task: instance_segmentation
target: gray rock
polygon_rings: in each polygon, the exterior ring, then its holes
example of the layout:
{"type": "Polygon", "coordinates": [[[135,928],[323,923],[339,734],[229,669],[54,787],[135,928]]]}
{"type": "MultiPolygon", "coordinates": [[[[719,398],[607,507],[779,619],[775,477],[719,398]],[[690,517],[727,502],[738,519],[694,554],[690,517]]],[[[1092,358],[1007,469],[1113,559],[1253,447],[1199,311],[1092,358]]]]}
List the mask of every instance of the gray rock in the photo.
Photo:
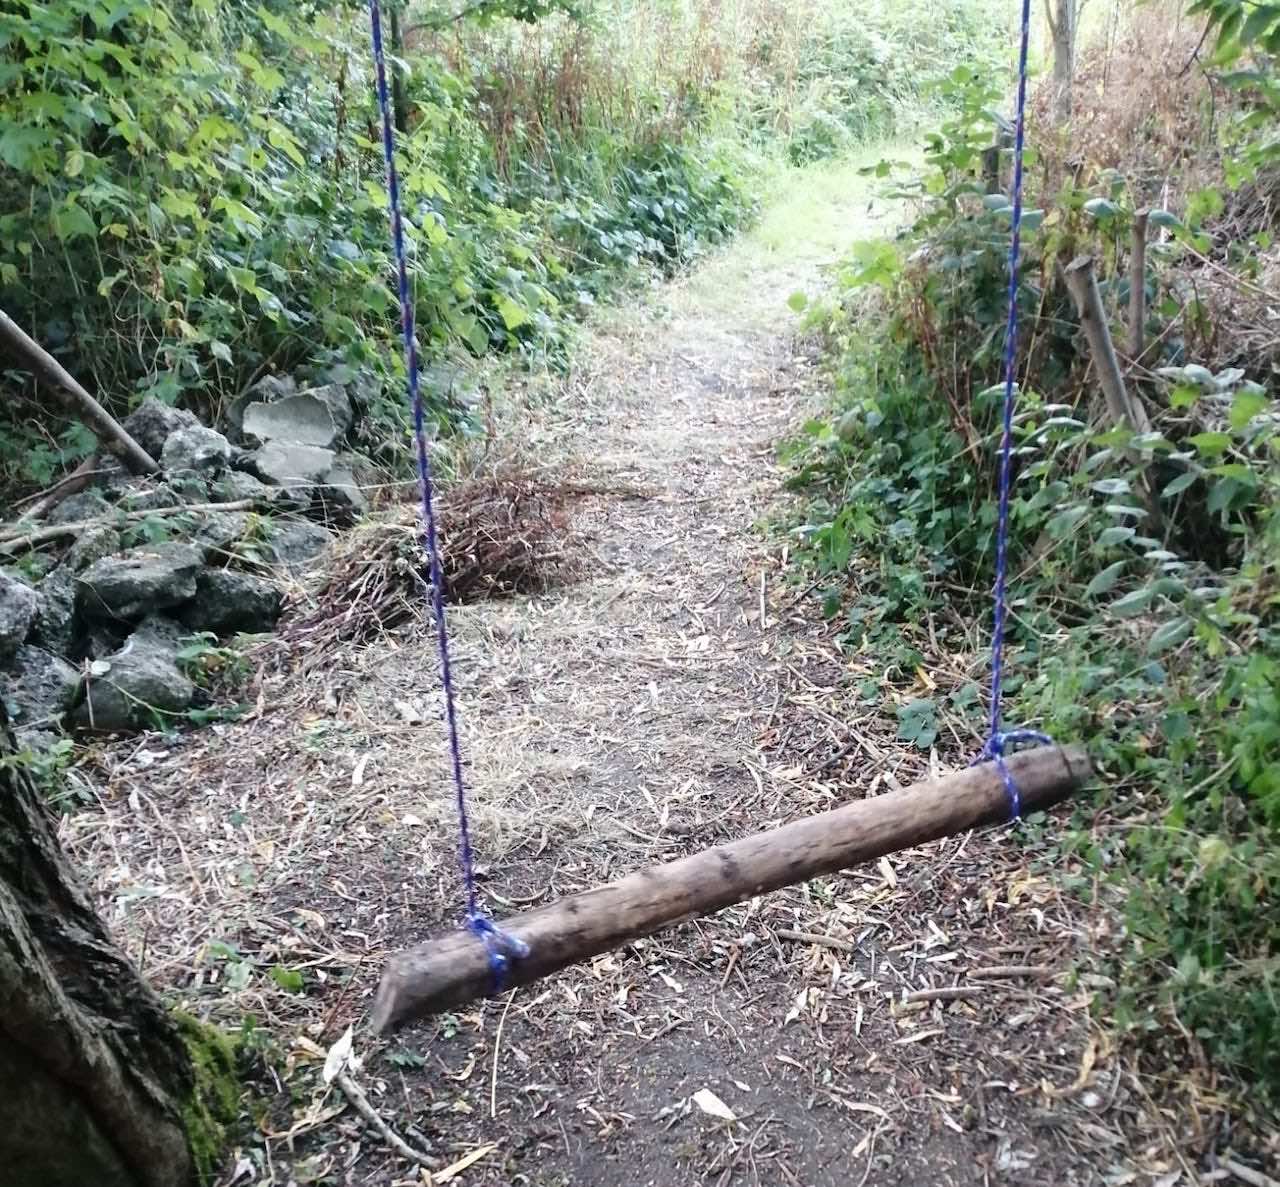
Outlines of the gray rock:
{"type": "Polygon", "coordinates": [[[233,511],[206,512],[201,515],[192,533],[193,542],[205,549],[208,556],[213,560],[224,559],[229,555],[238,555],[242,551],[238,547],[250,533],[253,522],[252,513],[233,511]]]}
{"type": "Polygon", "coordinates": [[[70,723],[77,728],[107,732],[164,725],[172,716],[185,712],[195,698],[195,687],[177,666],[176,656],[180,645],[181,627],[167,625],[161,620],[132,634],[118,651],[90,665],[78,703],[70,713],[70,723]]]}
{"type": "Polygon", "coordinates": [[[323,553],[334,538],[333,534],[321,525],[305,520],[277,520],[270,524],[270,534],[263,550],[265,559],[291,573],[297,573],[307,568],[314,559],[323,553]]]}
{"type": "Polygon", "coordinates": [[[0,570],[0,659],[13,654],[26,639],[37,617],[39,602],[36,592],[29,584],[17,577],[0,570]]]}
{"type": "Polygon", "coordinates": [[[306,445],[271,442],[254,451],[250,460],[254,473],[265,483],[280,487],[310,490],[325,483],[337,460],[337,455],[330,449],[306,445]]]}
{"type": "Polygon", "coordinates": [[[39,647],[24,645],[17,650],[6,676],[4,698],[9,706],[15,725],[24,728],[46,728],[57,721],[73,701],[79,684],[79,672],[59,656],[39,647]]]}
{"type": "Polygon", "coordinates": [[[96,562],[119,551],[122,546],[121,536],[118,530],[106,524],[102,524],[86,529],[79,534],[69,549],[62,565],[72,572],[79,572],[96,562]]]}
{"type": "Polygon", "coordinates": [[[207,499],[207,485],[198,475],[186,474],[161,482],[140,482],[121,492],[118,504],[122,510],[143,512],[171,507],[188,502],[201,502],[207,499]]]}
{"type": "Polygon", "coordinates": [[[345,521],[366,508],[367,502],[349,466],[333,451],[315,446],[270,442],[251,455],[255,474],[264,481],[290,490],[307,503],[316,503],[328,515],[338,521],[345,521]]]}
{"type": "Polygon", "coordinates": [[[60,655],[71,655],[75,642],[75,582],[73,569],[65,563],[49,573],[37,588],[38,614],[30,636],[32,642],[47,650],[60,655]]]}
{"type": "Polygon", "coordinates": [[[192,631],[208,631],[220,636],[242,633],[266,633],[275,626],[283,606],[282,590],[272,581],[240,571],[227,569],[205,569],[198,576],[196,597],[180,611],[181,622],[192,631]]]}
{"type": "Polygon", "coordinates": [[[47,522],[56,525],[81,522],[98,518],[110,512],[111,504],[101,491],[93,489],[78,492],[69,496],[49,512],[47,522]]]}
{"type": "Polygon", "coordinates": [[[165,443],[178,430],[200,425],[194,414],[164,404],[153,397],[147,397],[134,412],[124,419],[122,426],[153,459],[160,463],[165,443]]]}
{"type": "Polygon", "coordinates": [[[224,421],[230,437],[237,442],[242,441],[244,415],[247,407],[256,403],[269,404],[296,394],[297,386],[292,377],[268,375],[260,379],[227,406],[224,415],[224,421]]]}
{"type": "Polygon", "coordinates": [[[210,500],[219,503],[253,500],[268,505],[279,502],[282,492],[250,474],[236,470],[231,470],[224,474],[210,485],[210,500]]]}
{"type": "Polygon", "coordinates": [[[326,512],[341,522],[345,522],[366,510],[368,501],[351,467],[341,456],[330,470],[324,484],[316,489],[315,494],[326,512]]]}
{"type": "Polygon", "coordinates": [[[97,561],[77,579],[76,608],[87,618],[102,621],[130,622],[140,619],[150,612],[178,605],[194,597],[197,574],[203,563],[202,550],[189,544],[167,542],[133,549],[122,554],[97,561]]]}
{"type": "Polygon", "coordinates": [[[241,432],[246,441],[265,444],[273,441],[332,449],[342,443],[352,426],[354,418],[351,402],[343,386],[334,382],[267,401],[256,401],[245,405],[241,420],[241,432]]]}
{"type": "Polygon", "coordinates": [[[231,457],[231,446],[226,437],[212,429],[197,424],[176,430],[165,441],[160,461],[163,468],[168,474],[189,473],[215,477],[227,468],[231,457]]]}

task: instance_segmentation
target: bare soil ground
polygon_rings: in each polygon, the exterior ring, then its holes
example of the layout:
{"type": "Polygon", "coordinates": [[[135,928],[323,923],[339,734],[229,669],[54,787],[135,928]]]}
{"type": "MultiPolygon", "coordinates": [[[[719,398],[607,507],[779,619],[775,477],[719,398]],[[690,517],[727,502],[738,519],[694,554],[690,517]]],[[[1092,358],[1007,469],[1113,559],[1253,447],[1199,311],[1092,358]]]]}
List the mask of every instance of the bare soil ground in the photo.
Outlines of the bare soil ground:
{"type": "MultiPolygon", "coordinates": [[[[1194,1183],[1180,1153],[1188,1121],[1161,1112],[1091,1019],[1091,992],[1073,970],[1109,924],[1064,896],[1037,832],[968,834],[754,901],[633,945],[541,983],[378,1042],[361,1028],[385,955],[457,923],[461,905],[433,638],[418,622],[325,662],[262,678],[247,718],[177,737],[153,736],[107,747],[81,773],[93,801],[66,821],[64,839],[93,876],[104,913],[152,980],[199,1013],[235,1027],[250,1017],[270,1070],[222,1183],[430,1183],[429,1174],[398,1157],[318,1076],[325,1049],[354,1023],[362,1082],[381,1116],[436,1159],[436,1183],[558,1185],[774,1184],[812,1187],[1194,1183]]],[[[964,761],[979,740],[957,727],[929,754],[896,741],[896,720],[859,691],[882,677],[876,655],[842,655],[786,574],[781,540],[756,526],[787,506],[775,450],[817,391],[819,373],[783,304],[839,246],[877,229],[854,174],[789,198],[756,234],[630,314],[614,313],[594,330],[571,377],[537,384],[506,403],[504,430],[549,467],[563,463],[606,492],[581,499],[575,526],[590,539],[585,577],[545,595],[459,607],[450,614],[484,895],[497,916],[964,761]]],[[[950,633],[919,680],[946,686],[982,673],[981,625],[950,633]]]]}

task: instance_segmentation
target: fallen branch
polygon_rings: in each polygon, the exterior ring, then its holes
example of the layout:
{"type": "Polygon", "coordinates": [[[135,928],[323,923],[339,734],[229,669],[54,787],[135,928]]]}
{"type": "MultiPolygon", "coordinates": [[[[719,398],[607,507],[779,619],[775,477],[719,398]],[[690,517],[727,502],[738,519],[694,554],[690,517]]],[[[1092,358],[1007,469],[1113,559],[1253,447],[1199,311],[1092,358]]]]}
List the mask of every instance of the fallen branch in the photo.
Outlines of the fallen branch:
{"type": "Polygon", "coordinates": [[[249,499],[225,503],[181,504],[151,509],[119,512],[86,520],[47,526],[29,531],[0,535],[0,553],[9,554],[30,549],[54,539],[77,535],[95,527],[116,525],[123,521],[133,521],[159,517],[168,517],[185,512],[202,513],[243,511],[254,509],[260,505],[258,500],[249,499]]]}
{"type": "Polygon", "coordinates": [[[439,1160],[414,1148],[402,1139],[375,1110],[363,1091],[346,1072],[338,1072],[333,1081],[342,1091],[360,1116],[379,1133],[389,1146],[402,1157],[430,1171],[439,1165],[439,1160]]]}
{"type": "MultiPolygon", "coordinates": [[[[863,800],[665,864],[644,869],[622,879],[504,921],[503,931],[529,945],[529,955],[512,963],[505,985],[521,985],[689,918],[710,913],[776,889],[877,858],[896,851],[1009,818],[1003,779],[992,763],[985,763],[898,791],[863,800]]],[[[373,1008],[373,1025],[380,1031],[496,992],[486,947],[469,931],[458,931],[390,958],[373,1008]]],[[[1084,783],[1091,770],[1083,748],[1050,746],[1013,755],[1007,764],[1021,791],[1025,811],[1034,812],[1054,805],[1084,783]]]]}
{"type": "Polygon", "coordinates": [[[972,979],[1043,978],[1052,975],[1052,969],[1047,966],[989,966],[968,971],[967,976],[972,979]]]}
{"type": "Polygon", "coordinates": [[[904,1001],[909,1004],[921,1002],[961,1000],[978,996],[989,991],[983,987],[942,987],[910,992],[905,996],[904,1001]]]}
{"type": "Polygon", "coordinates": [[[773,934],[779,939],[798,943],[809,944],[828,948],[846,953],[851,953],[855,951],[855,945],[851,942],[816,933],[795,931],[787,929],[775,929],[773,934]]]}
{"type": "Polygon", "coordinates": [[[47,352],[4,312],[0,309],[0,342],[41,381],[53,388],[65,404],[90,430],[104,447],[117,456],[131,472],[142,474],[154,473],[159,470],[158,464],[90,394],[47,352]]]}

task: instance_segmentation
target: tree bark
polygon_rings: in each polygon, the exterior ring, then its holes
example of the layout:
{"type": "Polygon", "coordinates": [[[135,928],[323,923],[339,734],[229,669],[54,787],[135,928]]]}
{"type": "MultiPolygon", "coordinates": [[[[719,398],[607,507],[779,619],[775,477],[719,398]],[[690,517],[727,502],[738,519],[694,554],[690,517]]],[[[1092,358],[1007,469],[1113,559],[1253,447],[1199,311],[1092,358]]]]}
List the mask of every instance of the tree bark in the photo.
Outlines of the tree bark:
{"type": "Polygon", "coordinates": [[[1073,85],[1079,0],[1046,0],[1046,15],[1053,47],[1053,92],[1052,117],[1055,124],[1060,126],[1068,122],[1072,114],[1073,85]]]}
{"type": "Polygon", "coordinates": [[[1132,244],[1130,262],[1129,291],[1129,358],[1134,363],[1139,361],[1145,350],[1146,296],[1146,253],[1149,211],[1145,209],[1136,212],[1132,229],[1132,244]]]}
{"type": "Polygon", "coordinates": [[[0,1004],[0,1178],[7,1187],[181,1187],[196,1182],[195,1164],[183,1116],[197,1085],[191,1059],[179,1026],[115,944],[91,906],[62,853],[40,791],[13,757],[16,746],[0,703],[0,1004]]]}
{"type": "MultiPolygon", "coordinates": [[[[403,74],[398,61],[391,64],[391,81],[394,124],[397,134],[402,137],[408,134],[408,104],[403,74]]],[[[393,56],[398,60],[403,59],[404,47],[401,25],[399,0],[394,0],[388,7],[390,40],[393,56]]]]}

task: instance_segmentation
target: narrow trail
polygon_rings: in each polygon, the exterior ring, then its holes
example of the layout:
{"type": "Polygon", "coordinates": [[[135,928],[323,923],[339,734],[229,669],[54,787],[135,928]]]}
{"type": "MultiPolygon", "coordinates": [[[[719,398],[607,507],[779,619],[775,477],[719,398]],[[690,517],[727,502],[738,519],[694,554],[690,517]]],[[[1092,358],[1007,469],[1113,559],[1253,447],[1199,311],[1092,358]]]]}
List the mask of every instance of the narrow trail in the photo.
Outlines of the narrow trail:
{"type": "MultiPolygon", "coordinates": [[[[365,1077],[388,1120],[449,1162],[491,1145],[455,1182],[477,1185],[783,1184],[813,1186],[1152,1183],[1161,1163],[1153,1156],[1127,1180],[1106,1176],[1129,1162],[1130,1089],[1089,1032],[1089,993],[1062,977],[1091,925],[1029,866],[1033,849],[996,834],[958,837],[698,920],[518,992],[372,1045],[365,1077]],[[692,1098],[707,1088],[738,1120],[710,1116],[692,1098]],[[909,991],[960,989],[947,1000],[903,1001],[909,991]]],[[[901,748],[891,716],[859,700],[859,684],[878,675],[874,656],[843,657],[781,582],[778,542],[753,528],[785,498],[775,450],[813,395],[818,369],[796,340],[785,300],[850,242],[886,225],[864,182],[845,169],[781,200],[757,231],[634,314],[615,313],[594,331],[571,378],[533,392],[513,428],[534,457],[571,464],[605,491],[579,508],[594,558],[585,579],[546,595],[450,611],[484,896],[498,916],[925,773],[938,758],[901,748]]],[[[187,736],[116,745],[102,755],[91,808],[69,819],[65,838],[94,875],[105,912],[150,977],[226,1023],[250,1013],[276,1034],[305,1038],[289,1055],[294,1101],[281,1092],[257,1150],[258,1182],[418,1183],[350,1114],[329,1118],[314,1055],[362,1016],[386,953],[456,923],[460,908],[434,656],[421,625],[345,655],[322,673],[267,681],[249,719],[187,736]],[[305,971],[302,994],[272,978],[281,966],[305,971]]],[[[940,680],[981,659],[937,656],[940,680]]]]}

